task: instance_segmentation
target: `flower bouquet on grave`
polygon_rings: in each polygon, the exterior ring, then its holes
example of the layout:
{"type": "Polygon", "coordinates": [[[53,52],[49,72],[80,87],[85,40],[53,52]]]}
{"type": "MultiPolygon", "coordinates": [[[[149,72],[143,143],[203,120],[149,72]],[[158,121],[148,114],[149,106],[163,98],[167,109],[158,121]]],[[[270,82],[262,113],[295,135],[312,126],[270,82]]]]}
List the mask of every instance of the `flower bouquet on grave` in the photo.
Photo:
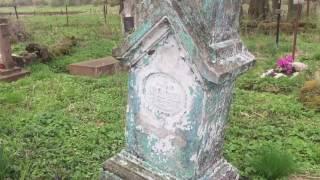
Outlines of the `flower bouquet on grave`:
{"type": "Polygon", "coordinates": [[[282,73],[288,76],[292,75],[294,72],[293,64],[294,62],[294,58],[290,55],[288,55],[283,57],[279,59],[278,58],[277,65],[275,71],[278,73],[282,73]]]}
{"type": "Polygon", "coordinates": [[[292,76],[293,77],[297,76],[299,73],[300,72],[305,70],[309,67],[305,64],[300,62],[295,62],[293,56],[289,55],[287,55],[283,57],[278,59],[276,65],[277,66],[273,69],[268,70],[267,72],[261,75],[261,79],[262,78],[269,76],[276,78],[292,76]]]}

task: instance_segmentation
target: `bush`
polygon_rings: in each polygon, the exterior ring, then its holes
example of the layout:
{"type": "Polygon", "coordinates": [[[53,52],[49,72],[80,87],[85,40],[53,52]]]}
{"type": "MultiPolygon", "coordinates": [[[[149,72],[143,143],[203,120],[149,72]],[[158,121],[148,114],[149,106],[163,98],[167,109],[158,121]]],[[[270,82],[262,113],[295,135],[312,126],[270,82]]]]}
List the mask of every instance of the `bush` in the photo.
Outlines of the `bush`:
{"type": "Polygon", "coordinates": [[[258,152],[257,156],[252,160],[252,165],[258,175],[262,176],[267,179],[269,180],[273,180],[284,177],[288,176],[294,172],[295,168],[295,164],[292,156],[286,152],[281,150],[274,146],[269,145],[261,147],[261,148],[258,152]]]}

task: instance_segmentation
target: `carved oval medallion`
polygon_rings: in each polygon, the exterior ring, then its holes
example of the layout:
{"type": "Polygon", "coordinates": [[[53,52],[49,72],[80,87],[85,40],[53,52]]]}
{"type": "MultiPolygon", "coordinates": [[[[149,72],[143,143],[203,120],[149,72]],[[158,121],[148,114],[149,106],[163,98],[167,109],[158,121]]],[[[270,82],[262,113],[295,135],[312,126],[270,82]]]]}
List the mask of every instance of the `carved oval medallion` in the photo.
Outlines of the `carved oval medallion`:
{"type": "Polygon", "coordinates": [[[146,104],[145,105],[148,110],[155,114],[160,115],[173,116],[179,113],[184,109],[186,101],[186,94],[181,84],[177,80],[166,74],[162,73],[156,73],[152,74],[145,79],[143,93],[146,104]]]}

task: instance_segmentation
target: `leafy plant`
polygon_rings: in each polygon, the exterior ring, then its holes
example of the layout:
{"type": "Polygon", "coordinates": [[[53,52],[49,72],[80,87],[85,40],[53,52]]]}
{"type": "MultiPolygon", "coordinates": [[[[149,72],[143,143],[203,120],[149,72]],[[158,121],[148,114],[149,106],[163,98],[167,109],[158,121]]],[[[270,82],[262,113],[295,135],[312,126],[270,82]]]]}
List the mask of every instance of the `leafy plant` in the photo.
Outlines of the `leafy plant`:
{"type": "Polygon", "coordinates": [[[270,145],[268,145],[261,147],[262,148],[258,151],[258,155],[252,160],[252,165],[254,168],[257,174],[262,176],[268,179],[269,180],[273,180],[288,176],[289,175],[295,171],[295,163],[292,156],[288,153],[284,151],[279,149],[278,147],[270,145]]]}

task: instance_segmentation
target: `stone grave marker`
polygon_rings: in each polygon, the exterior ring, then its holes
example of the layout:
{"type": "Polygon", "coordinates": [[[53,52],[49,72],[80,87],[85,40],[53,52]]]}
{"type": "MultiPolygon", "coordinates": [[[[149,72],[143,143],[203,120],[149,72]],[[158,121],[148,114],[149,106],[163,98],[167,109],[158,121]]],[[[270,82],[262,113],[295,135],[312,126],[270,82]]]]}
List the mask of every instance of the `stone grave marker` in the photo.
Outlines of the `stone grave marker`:
{"type": "Polygon", "coordinates": [[[238,171],[222,157],[224,138],[224,132],[230,107],[235,79],[242,73],[248,70],[254,63],[254,58],[243,45],[238,33],[238,24],[241,2],[229,0],[210,1],[204,0],[155,0],[151,1],[141,0],[135,0],[134,3],[124,3],[124,9],[134,9],[132,15],[134,19],[134,31],[126,38],[121,47],[113,52],[115,57],[130,66],[128,105],[126,125],[126,149],[104,163],[102,179],[121,179],[125,180],[166,179],[232,180],[239,178],[238,171]],[[134,8],[127,5],[134,4],[134,8]]]}
{"type": "Polygon", "coordinates": [[[29,74],[29,72],[20,68],[16,67],[13,61],[12,56],[10,38],[10,34],[8,28],[8,20],[3,18],[0,18],[0,81],[8,81],[8,82],[16,80],[29,74]]]}
{"type": "Polygon", "coordinates": [[[103,75],[111,75],[119,71],[126,71],[126,70],[119,62],[119,61],[114,58],[109,56],[109,57],[102,58],[76,63],[69,65],[68,67],[70,74],[75,75],[85,76],[94,77],[99,77],[103,75]]]}
{"type": "Polygon", "coordinates": [[[11,48],[10,39],[10,34],[8,28],[8,20],[3,18],[1,18],[0,21],[0,58],[0,64],[2,64],[6,67],[5,68],[11,69],[14,65],[13,60],[11,56],[11,48]]]}

